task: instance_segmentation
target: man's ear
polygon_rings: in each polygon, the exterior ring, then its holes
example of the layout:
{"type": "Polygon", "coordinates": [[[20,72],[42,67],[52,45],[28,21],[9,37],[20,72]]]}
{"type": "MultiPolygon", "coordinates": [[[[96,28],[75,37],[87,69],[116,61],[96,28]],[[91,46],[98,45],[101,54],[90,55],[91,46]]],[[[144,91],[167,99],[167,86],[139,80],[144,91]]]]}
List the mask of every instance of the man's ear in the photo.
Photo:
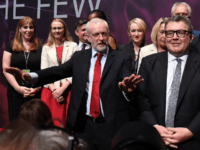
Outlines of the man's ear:
{"type": "Polygon", "coordinates": [[[192,35],[191,33],[190,39],[190,43],[193,41],[194,37],[193,33],[192,35]]]}
{"type": "Polygon", "coordinates": [[[75,30],[75,33],[78,37],[78,32],[79,31],[75,30]]]}

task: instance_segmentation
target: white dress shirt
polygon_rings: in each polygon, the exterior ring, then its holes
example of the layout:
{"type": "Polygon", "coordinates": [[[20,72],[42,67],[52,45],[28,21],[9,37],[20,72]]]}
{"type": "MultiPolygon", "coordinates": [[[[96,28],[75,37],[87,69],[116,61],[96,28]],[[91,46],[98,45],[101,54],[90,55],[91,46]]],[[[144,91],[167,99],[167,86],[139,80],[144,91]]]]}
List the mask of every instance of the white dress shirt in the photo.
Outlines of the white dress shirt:
{"type": "MultiPolygon", "coordinates": [[[[83,44],[81,41],[80,40],[78,46],[80,50],[82,50],[83,44]]],[[[83,43],[86,44],[85,49],[89,49],[90,48],[90,44],[86,43],[83,43]]]]}
{"type": "MultiPolygon", "coordinates": [[[[94,71],[95,63],[97,59],[97,53],[98,55],[97,51],[95,51],[92,47],[92,56],[90,60],[90,66],[89,70],[88,79],[86,87],[86,90],[88,94],[86,105],[86,115],[91,116],[90,113],[90,107],[91,99],[92,89],[93,81],[94,71]]],[[[108,47],[107,50],[106,50],[101,54],[103,54],[100,61],[101,65],[101,76],[106,62],[106,61],[109,49],[108,47]]],[[[102,115],[104,118],[103,105],[102,107],[101,96],[100,99],[100,106],[102,115]]]]}
{"type": "MultiPolygon", "coordinates": [[[[166,120],[168,109],[169,98],[171,93],[171,87],[173,79],[173,78],[177,64],[176,58],[178,57],[176,57],[174,56],[168,52],[168,60],[167,75],[167,81],[166,96],[166,103],[165,118],[165,122],[166,120]]],[[[186,54],[184,55],[180,57],[179,57],[181,60],[181,77],[180,81],[182,78],[182,77],[184,70],[188,55],[189,54],[186,54]]]]}

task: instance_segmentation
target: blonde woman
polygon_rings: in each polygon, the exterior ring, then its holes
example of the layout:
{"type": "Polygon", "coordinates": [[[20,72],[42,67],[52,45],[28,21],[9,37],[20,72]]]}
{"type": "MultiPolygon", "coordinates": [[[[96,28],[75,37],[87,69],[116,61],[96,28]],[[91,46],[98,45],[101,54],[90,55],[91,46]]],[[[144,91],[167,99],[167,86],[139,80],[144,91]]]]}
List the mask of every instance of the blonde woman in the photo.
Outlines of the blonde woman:
{"type": "Polygon", "coordinates": [[[141,49],[139,60],[139,68],[142,60],[142,58],[143,58],[149,55],[161,52],[166,51],[165,39],[165,35],[164,31],[165,27],[165,21],[169,18],[167,17],[163,18],[160,18],[153,27],[152,30],[151,35],[151,39],[153,43],[149,45],[145,46],[142,48],[141,49]]]}
{"type": "MultiPolygon", "coordinates": [[[[27,72],[32,72],[40,70],[41,54],[42,45],[39,39],[37,38],[36,33],[36,28],[35,23],[33,19],[29,17],[23,17],[18,23],[16,30],[14,39],[8,43],[4,51],[3,56],[3,69],[6,67],[15,67],[23,70],[27,72]]],[[[30,84],[31,83],[25,82],[17,81],[14,76],[5,72],[4,73],[4,74],[8,82],[7,87],[8,110],[9,112],[9,120],[12,121],[16,119],[18,114],[20,110],[21,105],[25,102],[28,101],[33,98],[40,98],[40,88],[35,88],[34,85],[30,84]]]]}
{"type": "MultiPolygon", "coordinates": [[[[61,19],[54,19],[51,24],[49,30],[49,34],[47,42],[43,47],[42,51],[41,64],[41,69],[43,69],[51,67],[60,65],[69,60],[75,51],[78,51],[79,49],[77,45],[72,39],[68,30],[67,26],[63,20],[61,19]]],[[[61,122],[65,123],[66,121],[68,105],[70,98],[70,86],[72,82],[72,78],[66,78],[44,86],[43,90],[42,91],[41,99],[47,104],[50,109],[52,114],[52,118],[56,120],[61,120],[61,122]]],[[[61,124],[58,122],[54,121],[55,126],[59,126],[61,124]]]]}
{"type": "Polygon", "coordinates": [[[133,73],[135,73],[136,75],[138,68],[138,60],[140,53],[140,48],[144,46],[145,44],[145,38],[147,27],[145,21],[140,18],[133,18],[128,24],[128,29],[129,43],[125,45],[120,49],[127,52],[131,54],[132,56],[132,67],[133,73]]]}

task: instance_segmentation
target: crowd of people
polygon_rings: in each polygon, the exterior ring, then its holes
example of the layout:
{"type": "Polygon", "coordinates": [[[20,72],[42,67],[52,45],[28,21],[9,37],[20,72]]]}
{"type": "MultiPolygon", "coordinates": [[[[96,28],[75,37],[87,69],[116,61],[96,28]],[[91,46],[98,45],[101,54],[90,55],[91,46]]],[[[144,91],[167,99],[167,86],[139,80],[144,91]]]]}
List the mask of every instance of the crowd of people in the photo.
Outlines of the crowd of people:
{"type": "Polygon", "coordinates": [[[147,45],[145,40],[147,27],[145,21],[141,18],[134,18],[128,23],[127,31],[129,38],[128,44],[118,45],[109,30],[106,16],[102,10],[95,10],[90,13],[87,19],[81,19],[75,25],[75,33],[79,39],[79,43],[75,43],[72,38],[65,22],[61,19],[54,19],[50,24],[47,44],[36,37],[36,28],[34,20],[29,17],[25,17],[20,20],[17,26],[14,39],[8,42],[3,55],[3,72],[8,82],[7,93],[9,117],[11,124],[0,132],[0,149],[45,149],[84,149],[105,150],[109,149],[118,150],[132,149],[143,150],[153,149],[158,150],[196,150],[200,149],[200,96],[198,87],[200,87],[200,32],[193,29],[190,19],[192,10],[186,2],[176,2],[171,9],[171,17],[161,17],[152,28],[151,36],[152,44],[147,45]]]}

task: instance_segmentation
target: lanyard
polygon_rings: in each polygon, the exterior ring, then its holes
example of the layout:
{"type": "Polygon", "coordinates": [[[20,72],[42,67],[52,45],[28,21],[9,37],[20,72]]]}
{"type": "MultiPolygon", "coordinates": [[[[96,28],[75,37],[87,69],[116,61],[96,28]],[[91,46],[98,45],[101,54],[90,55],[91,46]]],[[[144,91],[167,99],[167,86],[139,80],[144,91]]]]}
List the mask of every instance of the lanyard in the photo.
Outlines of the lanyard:
{"type": "Polygon", "coordinates": [[[29,52],[25,52],[25,49],[23,45],[24,52],[25,62],[25,69],[27,69],[28,65],[28,61],[30,53],[30,50],[29,52]]]}

